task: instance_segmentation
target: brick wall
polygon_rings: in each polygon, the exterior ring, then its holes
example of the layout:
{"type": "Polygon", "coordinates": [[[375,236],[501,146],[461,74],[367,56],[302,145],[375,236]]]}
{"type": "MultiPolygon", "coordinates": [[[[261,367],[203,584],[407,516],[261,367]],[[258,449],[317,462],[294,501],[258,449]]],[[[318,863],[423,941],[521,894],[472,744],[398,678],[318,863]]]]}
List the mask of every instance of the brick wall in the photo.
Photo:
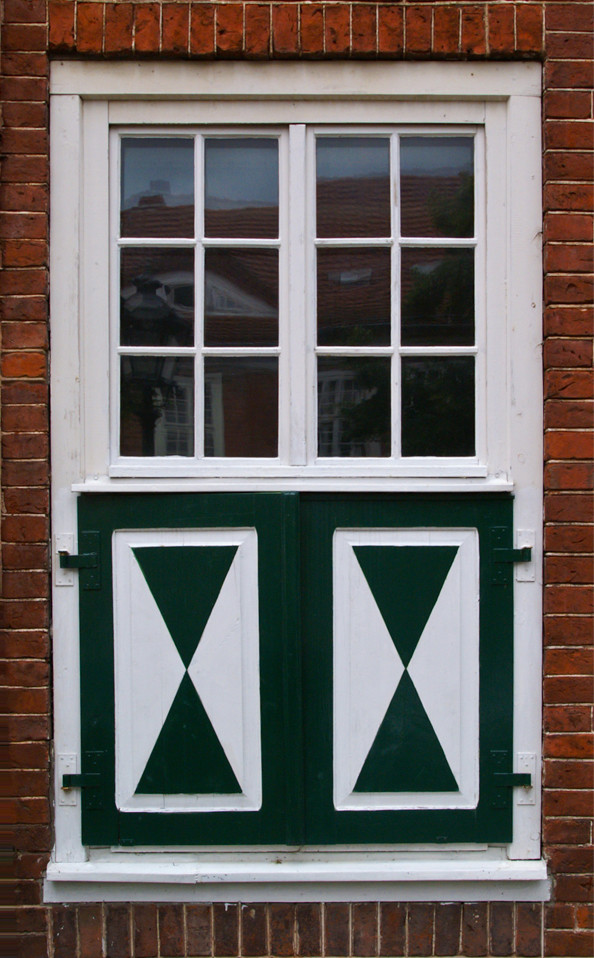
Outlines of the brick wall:
{"type": "Polygon", "coordinates": [[[593,8],[590,2],[384,3],[242,3],[4,0],[2,25],[3,147],[1,194],[2,265],[0,299],[2,314],[2,652],[9,747],[8,772],[3,772],[2,804],[7,844],[16,851],[7,891],[8,903],[18,905],[13,929],[0,942],[8,955],[102,958],[198,955],[522,955],[579,956],[592,954],[592,655],[592,450],[593,8]],[[545,594],[544,841],[554,880],[553,900],[547,904],[366,904],[222,906],[173,905],[42,906],[40,881],[52,842],[48,768],[51,727],[49,674],[48,599],[47,253],[48,203],[47,96],[48,53],[54,55],[212,57],[544,58],[544,145],[546,524],[545,594]]]}

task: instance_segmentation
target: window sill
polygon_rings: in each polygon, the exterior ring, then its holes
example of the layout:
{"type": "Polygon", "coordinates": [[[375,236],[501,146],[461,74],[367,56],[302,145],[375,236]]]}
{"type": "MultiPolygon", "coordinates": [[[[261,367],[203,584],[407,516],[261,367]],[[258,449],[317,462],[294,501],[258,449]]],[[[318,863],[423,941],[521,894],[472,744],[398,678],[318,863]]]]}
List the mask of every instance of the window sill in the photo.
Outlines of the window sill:
{"type": "Polygon", "coordinates": [[[448,901],[511,900],[540,901],[549,899],[550,888],[545,861],[426,860],[422,861],[362,861],[337,863],[332,861],[280,861],[170,862],[142,861],[140,856],[131,861],[68,863],[51,862],[48,867],[44,888],[44,901],[49,902],[122,900],[131,901],[318,901],[397,900],[448,901]]]}

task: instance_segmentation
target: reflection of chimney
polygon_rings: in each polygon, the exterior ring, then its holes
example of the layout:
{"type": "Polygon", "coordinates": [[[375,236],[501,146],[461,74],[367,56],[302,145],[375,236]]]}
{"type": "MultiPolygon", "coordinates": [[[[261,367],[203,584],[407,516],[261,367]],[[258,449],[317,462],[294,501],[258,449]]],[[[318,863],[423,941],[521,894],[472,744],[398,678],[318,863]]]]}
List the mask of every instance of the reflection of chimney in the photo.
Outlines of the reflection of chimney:
{"type": "Polygon", "coordinates": [[[154,193],[166,194],[171,192],[170,183],[169,181],[162,179],[150,180],[150,191],[154,193]]]}

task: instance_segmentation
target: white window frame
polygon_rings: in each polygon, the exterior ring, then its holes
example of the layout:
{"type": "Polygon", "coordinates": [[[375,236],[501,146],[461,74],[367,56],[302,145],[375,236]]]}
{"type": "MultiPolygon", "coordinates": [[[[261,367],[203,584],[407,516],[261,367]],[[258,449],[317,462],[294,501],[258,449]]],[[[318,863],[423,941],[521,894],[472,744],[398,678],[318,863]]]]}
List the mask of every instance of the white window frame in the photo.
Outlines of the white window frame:
{"type": "MultiPolygon", "coordinates": [[[[107,63],[55,61],[51,69],[51,162],[52,501],[54,537],[54,584],[53,603],[56,766],[55,847],[46,877],[46,901],[87,900],[442,900],[543,899],[549,896],[545,862],[540,860],[540,783],[535,773],[533,790],[514,790],[514,841],[508,846],[395,847],[387,851],[310,849],[295,853],[259,851],[88,849],[81,845],[79,795],[60,789],[62,773],[77,771],[80,742],[78,671],[78,604],[74,573],[59,569],[56,552],[75,548],[76,502],[78,492],[270,490],[292,489],[463,492],[513,491],[515,498],[515,546],[532,545],[534,561],[517,567],[514,590],[515,619],[514,768],[537,772],[540,762],[542,444],[541,323],[541,218],[540,65],[531,63],[107,63]],[[487,400],[477,414],[485,417],[489,444],[478,470],[439,461],[438,468],[357,462],[349,473],[343,461],[312,467],[206,468],[184,473],[109,469],[109,296],[108,289],[109,211],[105,202],[109,171],[108,128],[133,125],[168,126],[286,125],[296,124],[408,126],[420,129],[471,127],[485,129],[487,183],[485,253],[487,265],[478,315],[485,315],[487,400]]],[[[304,277],[293,276],[287,288],[288,308],[302,300],[304,277]]],[[[305,164],[304,131],[288,158],[288,165],[305,164]]],[[[306,231],[305,212],[293,213],[295,241],[306,231]]],[[[291,352],[302,349],[303,330],[291,327],[291,352]]],[[[303,453],[300,439],[291,455],[295,463],[303,453]]]]}

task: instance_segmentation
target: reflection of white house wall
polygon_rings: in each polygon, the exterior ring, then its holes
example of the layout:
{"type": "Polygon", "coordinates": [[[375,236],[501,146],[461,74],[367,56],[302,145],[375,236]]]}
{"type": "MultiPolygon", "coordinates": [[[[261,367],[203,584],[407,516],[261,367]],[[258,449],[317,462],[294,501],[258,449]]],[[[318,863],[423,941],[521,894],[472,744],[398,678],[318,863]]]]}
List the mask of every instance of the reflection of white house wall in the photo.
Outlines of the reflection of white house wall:
{"type": "Polygon", "coordinates": [[[374,530],[336,530],[333,548],[334,614],[334,801],[336,809],[473,808],[478,803],[479,747],[479,565],[478,532],[472,529],[374,530]],[[459,792],[354,793],[353,788],[405,669],[353,550],[353,546],[428,547],[428,564],[431,546],[457,546],[459,548],[407,669],[459,786],[459,792]]]}
{"type": "Polygon", "coordinates": [[[356,387],[354,372],[337,370],[327,373],[319,373],[318,378],[319,402],[318,427],[318,448],[320,456],[344,456],[358,454],[358,449],[363,445],[366,456],[381,456],[381,446],[379,441],[371,440],[346,443],[342,437],[344,407],[355,405],[373,394],[373,390],[366,390],[356,387]]]}
{"type": "Polygon", "coordinates": [[[256,530],[213,530],[177,531],[145,530],[114,532],[113,553],[116,744],[116,804],[121,811],[212,811],[257,810],[262,803],[262,790],[260,734],[257,539],[256,530]],[[132,550],[143,547],[224,546],[239,546],[189,667],[188,672],[243,792],[237,795],[135,795],[136,789],[186,670],[132,550]]]}

